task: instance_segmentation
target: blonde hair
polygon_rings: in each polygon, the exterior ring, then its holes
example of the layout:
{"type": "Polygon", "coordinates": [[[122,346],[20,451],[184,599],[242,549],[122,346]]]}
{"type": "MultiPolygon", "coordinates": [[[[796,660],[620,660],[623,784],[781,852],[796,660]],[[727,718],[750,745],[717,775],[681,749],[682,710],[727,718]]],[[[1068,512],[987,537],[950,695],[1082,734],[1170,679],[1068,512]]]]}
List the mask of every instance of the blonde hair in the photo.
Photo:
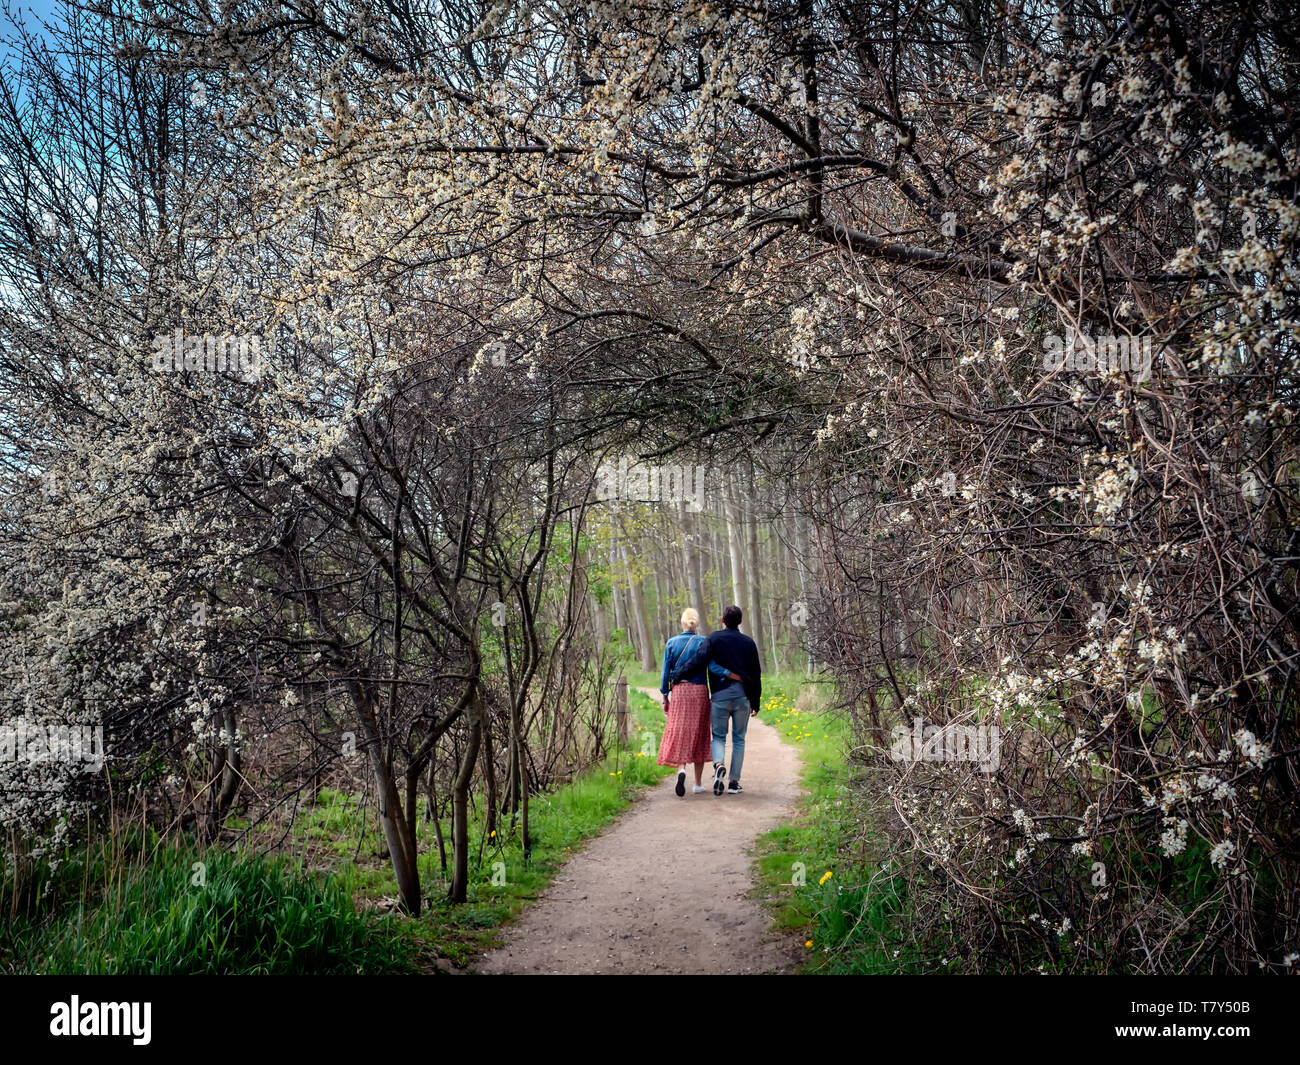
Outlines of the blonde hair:
{"type": "Polygon", "coordinates": [[[693,608],[686,608],[681,615],[680,622],[683,627],[694,631],[698,629],[700,618],[698,611],[693,608]]]}

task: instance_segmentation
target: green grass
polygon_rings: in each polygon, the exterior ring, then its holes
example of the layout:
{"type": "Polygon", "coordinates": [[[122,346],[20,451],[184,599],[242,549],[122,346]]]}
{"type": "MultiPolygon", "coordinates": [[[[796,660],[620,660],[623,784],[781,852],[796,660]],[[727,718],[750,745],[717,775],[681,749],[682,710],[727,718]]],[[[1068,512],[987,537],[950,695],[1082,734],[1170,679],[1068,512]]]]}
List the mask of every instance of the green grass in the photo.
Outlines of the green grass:
{"type": "Polygon", "coordinates": [[[628,680],[629,688],[646,687],[658,690],[660,686],[661,675],[658,670],[646,671],[635,668],[632,663],[625,666],[623,671],[628,680]]]}
{"type": "Polygon", "coordinates": [[[801,675],[780,675],[764,681],[763,718],[799,751],[802,764],[801,781],[804,791],[795,820],[759,837],[757,866],[759,883],[772,912],[774,928],[786,933],[798,932],[804,937],[807,960],[801,971],[809,973],[899,972],[899,967],[882,946],[889,924],[903,908],[901,885],[874,861],[869,842],[861,838],[856,819],[849,816],[850,728],[846,720],[804,700],[800,707],[797,694],[810,686],[801,675]]]}
{"type": "Polygon", "coordinates": [[[243,853],[208,851],[151,839],[126,861],[102,844],[68,856],[46,882],[79,901],[17,918],[0,933],[0,972],[49,974],[338,974],[379,971],[416,971],[415,952],[393,920],[357,913],[347,887],[337,878],[307,874],[293,861],[243,853]]]}

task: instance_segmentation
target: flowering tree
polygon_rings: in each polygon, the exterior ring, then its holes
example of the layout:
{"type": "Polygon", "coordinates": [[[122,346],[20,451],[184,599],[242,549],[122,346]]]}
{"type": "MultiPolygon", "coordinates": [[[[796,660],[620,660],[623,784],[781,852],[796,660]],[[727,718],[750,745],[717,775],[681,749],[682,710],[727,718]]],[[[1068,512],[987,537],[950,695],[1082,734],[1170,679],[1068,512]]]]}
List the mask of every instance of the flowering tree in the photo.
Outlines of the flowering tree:
{"type": "Polygon", "coordinates": [[[450,793],[454,806],[452,899],[466,897],[468,800],[482,765],[491,789],[498,750],[507,769],[506,813],[526,819],[532,769],[527,749],[537,683],[550,692],[545,712],[561,722],[577,712],[578,687],[566,675],[575,622],[541,617],[541,603],[569,601],[579,552],[554,565],[556,536],[576,536],[591,465],[565,463],[574,439],[536,412],[555,402],[545,383],[487,356],[473,298],[458,315],[440,312],[473,287],[469,278],[430,278],[426,264],[394,260],[379,271],[360,265],[388,235],[386,221],[318,186],[305,160],[301,187],[281,186],[283,159],[263,156],[256,111],[226,119],[221,88],[207,89],[158,28],[142,28],[141,12],[124,8],[115,19],[71,24],[59,43],[86,65],[70,74],[38,40],[27,41],[23,91],[9,97],[3,136],[14,169],[6,203],[12,259],[4,331],[7,379],[5,628],[6,724],[90,722],[105,730],[109,773],[96,790],[80,764],[5,762],[5,824],[23,841],[59,838],[87,800],[139,786],[160,818],[215,839],[249,775],[257,776],[260,819],[355,753],[366,761],[405,908],[418,912],[416,787],[450,793]],[[489,604],[508,611],[491,661],[483,661],[489,604]]]}

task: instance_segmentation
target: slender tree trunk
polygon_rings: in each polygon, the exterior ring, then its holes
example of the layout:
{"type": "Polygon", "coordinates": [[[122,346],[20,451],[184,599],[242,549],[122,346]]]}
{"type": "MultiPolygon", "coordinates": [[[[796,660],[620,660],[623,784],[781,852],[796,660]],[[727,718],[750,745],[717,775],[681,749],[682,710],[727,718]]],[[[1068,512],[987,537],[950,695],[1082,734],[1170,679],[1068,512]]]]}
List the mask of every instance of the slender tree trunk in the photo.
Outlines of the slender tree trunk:
{"type": "Polygon", "coordinates": [[[454,903],[464,903],[467,899],[468,863],[468,832],[470,788],[481,742],[482,712],[480,696],[476,693],[474,697],[475,710],[471,721],[467,745],[462,755],[452,786],[453,818],[453,870],[448,899],[454,903]]]}
{"type": "Polygon", "coordinates": [[[707,628],[715,627],[722,608],[727,602],[727,569],[723,538],[716,523],[710,533],[711,555],[713,566],[715,596],[713,602],[714,612],[707,620],[707,628]]]}
{"type": "Polygon", "coordinates": [[[531,855],[531,838],[529,808],[529,781],[526,762],[526,749],[523,734],[523,708],[512,709],[515,774],[514,785],[520,811],[522,846],[526,858],[531,855]]]}
{"type": "Polygon", "coordinates": [[[482,724],[480,754],[483,765],[482,771],[486,786],[486,821],[484,831],[488,836],[497,829],[497,817],[499,797],[491,731],[489,723],[485,720],[482,724]]]}
{"type": "Polygon", "coordinates": [[[690,606],[700,611],[702,615],[706,614],[709,605],[705,603],[701,575],[700,558],[694,517],[685,503],[678,503],[678,512],[681,534],[680,544],[690,606]]]}
{"type": "Polygon", "coordinates": [[[412,916],[419,916],[421,896],[413,833],[406,820],[396,781],[386,758],[371,695],[360,683],[348,682],[360,722],[368,758],[376,788],[379,819],[396,877],[404,910],[412,916]]]}
{"type": "Polygon", "coordinates": [[[769,662],[769,669],[773,672],[780,672],[781,666],[779,649],[777,643],[778,626],[775,620],[770,598],[766,605],[767,617],[769,624],[769,635],[771,646],[771,658],[769,662]]]}
{"type": "MultiPolygon", "coordinates": [[[[611,595],[614,624],[615,629],[630,632],[631,628],[626,619],[617,579],[611,581],[611,595]]],[[[611,528],[610,554],[609,559],[609,570],[612,577],[617,573],[619,558],[616,540],[611,528]]]]}
{"type": "Polygon", "coordinates": [[[783,632],[783,644],[787,653],[787,660],[793,665],[797,660],[799,652],[799,634],[794,628],[791,622],[791,610],[793,603],[801,598],[798,581],[795,553],[797,541],[797,515],[792,508],[787,514],[784,523],[784,533],[781,551],[781,569],[786,598],[780,605],[778,615],[783,632]]]}
{"type": "MultiPolygon", "coordinates": [[[[650,629],[652,636],[657,636],[663,633],[664,618],[670,613],[670,602],[664,591],[665,582],[671,589],[671,576],[668,574],[666,582],[662,566],[656,564],[654,568],[654,584],[656,595],[655,607],[651,617],[650,629]]],[[[656,558],[657,564],[660,559],[656,558]]]]}
{"type": "Polygon", "coordinates": [[[746,601],[743,541],[743,530],[741,526],[740,510],[737,501],[737,487],[733,477],[728,473],[727,480],[727,499],[725,509],[725,522],[731,570],[732,603],[743,607],[746,601]]]}
{"type": "MultiPolygon", "coordinates": [[[[807,519],[801,511],[796,513],[795,522],[795,563],[800,601],[810,611],[808,572],[809,539],[807,533],[807,519]]],[[[810,646],[807,650],[807,674],[812,675],[813,664],[810,646]]],[[[807,628],[797,633],[807,646],[807,628]]]]}
{"type": "Polygon", "coordinates": [[[762,582],[758,538],[758,502],[756,496],[757,484],[752,466],[747,480],[746,507],[748,522],[748,586],[749,600],[748,617],[751,627],[750,635],[757,646],[761,661],[766,657],[765,646],[766,624],[763,619],[762,582]]]}
{"type": "Polygon", "coordinates": [[[439,853],[441,871],[444,879],[447,873],[447,854],[444,836],[442,829],[436,786],[437,753],[435,748],[431,755],[429,766],[427,782],[427,796],[426,819],[431,818],[434,826],[435,838],[439,853]]]}
{"type": "Polygon", "coordinates": [[[223,721],[229,740],[215,767],[214,778],[220,777],[221,786],[214,796],[209,809],[209,815],[202,821],[201,832],[207,842],[213,842],[219,834],[240,787],[243,777],[241,771],[241,754],[236,737],[237,728],[235,713],[230,707],[223,710],[223,721]]]}

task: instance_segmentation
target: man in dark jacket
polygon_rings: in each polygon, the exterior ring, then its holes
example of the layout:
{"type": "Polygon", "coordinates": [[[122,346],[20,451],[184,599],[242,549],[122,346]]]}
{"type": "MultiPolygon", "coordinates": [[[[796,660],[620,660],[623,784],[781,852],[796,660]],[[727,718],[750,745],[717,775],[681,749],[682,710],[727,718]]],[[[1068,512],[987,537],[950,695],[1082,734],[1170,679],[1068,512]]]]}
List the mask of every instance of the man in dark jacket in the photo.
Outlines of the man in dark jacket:
{"type": "Polygon", "coordinates": [[[749,718],[758,713],[761,695],[761,671],[757,646],[751,638],[739,631],[743,613],[738,606],[730,605],[723,611],[723,628],[712,632],[706,641],[672,671],[670,679],[674,681],[711,661],[729,672],[729,679],[720,683],[714,679],[715,670],[710,670],[710,680],[714,685],[711,694],[712,753],[715,776],[713,789],[715,795],[723,795],[726,770],[724,757],[728,725],[730,721],[732,740],[732,758],[730,778],[724,789],[732,794],[743,792],[740,781],[749,718]]]}

